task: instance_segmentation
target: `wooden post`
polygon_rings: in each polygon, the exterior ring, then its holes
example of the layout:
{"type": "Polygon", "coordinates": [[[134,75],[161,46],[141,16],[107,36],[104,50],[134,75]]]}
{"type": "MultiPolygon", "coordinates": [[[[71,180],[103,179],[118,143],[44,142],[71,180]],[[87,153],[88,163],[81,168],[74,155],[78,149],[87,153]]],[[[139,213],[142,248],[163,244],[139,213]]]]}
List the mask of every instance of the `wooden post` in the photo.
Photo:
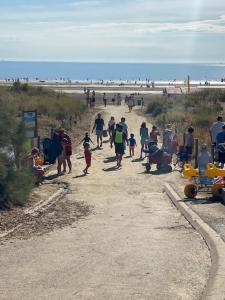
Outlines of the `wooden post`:
{"type": "Polygon", "coordinates": [[[190,76],[188,75],[187,83],[188,87],[188,93],[190,93],[190,76]]]}
{"type": "Polygon", "coordinates": [[[195,168],[199,167],[198,166],[198,158],[199,146],[198,139],[193,140],[195,141],[195,168]]]}

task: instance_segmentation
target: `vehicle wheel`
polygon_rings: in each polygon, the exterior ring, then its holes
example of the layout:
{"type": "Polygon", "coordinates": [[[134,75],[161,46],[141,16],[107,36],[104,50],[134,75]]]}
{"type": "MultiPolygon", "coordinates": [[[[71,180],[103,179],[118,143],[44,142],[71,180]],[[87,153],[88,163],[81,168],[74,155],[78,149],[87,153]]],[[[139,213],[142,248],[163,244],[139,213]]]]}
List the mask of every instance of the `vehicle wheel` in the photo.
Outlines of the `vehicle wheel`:
{"type": "Polygon", "coordinates": [[[186,197],[192,199],[196,197],[197,193],[197,186],[194,184],[187,184],[184,189],[184,193],[186,197]]]}
{"type": "Polygon", "coordinates": [[[172,172],[172,166],[170,165],[168,165],[164,167],[165,171],[165,172],[169,173],[172,172]]]}
{"type": "Polygon", "coordinates": [[[222,186],[220,185],[213,185],[211,189],[212,195],[216,197],[221,196],[222,192],[222,186]]]}
{"type": "Polygon", "coordinates": [[[162,165],[161,164],[157,164],[157,166],[156,166],[158,171],[160,171],[162,169],[162,165]]]}
{"type": "Polygon", "coordinates": [[[145,168],[146,166],[146,170],[148,173],[151,169],[151,167],[150,163],[146,163],[145,168]]]}

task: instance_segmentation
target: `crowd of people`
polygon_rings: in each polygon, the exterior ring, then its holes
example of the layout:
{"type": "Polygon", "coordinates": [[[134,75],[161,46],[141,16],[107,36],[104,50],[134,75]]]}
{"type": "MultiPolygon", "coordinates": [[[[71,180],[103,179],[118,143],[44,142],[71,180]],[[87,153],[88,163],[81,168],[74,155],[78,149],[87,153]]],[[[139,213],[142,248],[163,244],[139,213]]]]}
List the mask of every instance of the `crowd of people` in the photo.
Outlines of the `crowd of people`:
{"type": "MultiPolygon", "coordinates": [[[[110,102],[111,100],[112,105],[116,105],[120,106],[122,103],[123,98],[121,94],[121,93],[114,94],[112,95],[108,95],[104,92],[102,96],[102,102],[104,107],[106,107],[110,102]]],[[[88,88],[84,88],[84,93],[86,97],[86,106],[91,108],[95,107],[96,101],[96,94],[95,90],[92,90],[92,91],[88,88]]],[[[135,100],[134,98],[135,94],[131,94],[129,95],[125,95],[124,100],[124,104],[128,106],[129,111],[130,113],[135,105],[135,100]]],[[[142,96],[141,99],[137,101],[140,102],[139,105],[144,106],[144,99],[142,96]]]]}
{"type": "MultiPolygon", "coordinates": [[[[109,136],[110,147],[115,149],[115,156],[118,168],[122,166],[122,159],[127,147],[129,152],[130,157],[135,156],[135,149],[138,143],[137,140],[140,139],[141,148],[140,151],[140,159],[151,153],[160,153],[164,151],[170,155],[176,154],[182,162],[186,162],[192,159],[194,148],[194,128],[190,126],[184,136],[182,145],[178,145],[178,140],[176,130],[171,124],[167,124],[161,134],[157,126],[153,125],[150,130],[144,121],[140,126],[139,137],[137,138],[132,131],[128,130],[126,119],[122,116],[120,120],[116,120],[114,116],[111,116],[108,122],[105,122],[100,112],[96,118],[91,132],[96,134],[96,148],[100,150],[103,146],[103,137],[109,136]],[[161,135],[162,146],[157,146],[161,135]]],[[[52,157],[51,161],[57,161],[57,173],[59,176],[65,174],[66,172],[71,173],[72,169],[71,157],[72,153],[72,142],[70,137],[63,128],[59,128],[53,135],[48,155],[52,157]]],[[[218,166],[223,167],[225,162],[225,125],[222,116],[218,116],[216,122],[214,122],[210,128],[210,134],[214,156],[209,153],[208,145],[203,144],[200,150],[199,161],[201,166],[209,162],[216,161],[218,166]]],[[[91,147],[94,143],[87,132],[79,144],[83,144],[86,165],[83,171],[86,176],[91,165],[92,154],[91,147]]],[[[43,174],[40,161],[40,154],[38,149],[34,148],[31,153],[32,165],[39,180],[43,174]]],[[[88,106],[93,107],[95,104],[95,90],[91,92],[88,88],[85,92],[88,106]]],[[[134,95],[125,96],[124,102],[128,107],[130,113],[135,105],[134,95]]],[[[120,93],[113,95],[112,100],[113,104],[121,105],[122,99],[120,93]]],[[[103,93],[102,100],[105,107],[107,106],[109,100],[105,92],[103,93]]],[[[141,97],[141,105],[144,105],[144,99],[141,97]]]]}

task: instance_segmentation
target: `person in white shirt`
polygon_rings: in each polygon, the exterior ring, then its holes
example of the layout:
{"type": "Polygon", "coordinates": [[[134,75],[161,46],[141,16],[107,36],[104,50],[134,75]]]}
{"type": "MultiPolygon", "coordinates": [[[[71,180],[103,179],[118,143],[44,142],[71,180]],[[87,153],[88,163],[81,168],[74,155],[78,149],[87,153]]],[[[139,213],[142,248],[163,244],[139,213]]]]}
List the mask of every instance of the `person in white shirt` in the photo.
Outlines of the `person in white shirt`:
{"type": "Polygon", "coordinates": [[[217,134],[221,132],[222,130],[222,128],[224,124],[222,116],[218,116],[217,119],[217,121],[213,123],[211,127],[210,128],[210,133],[212,144],[216,145],[216,140],[217,134]]]}

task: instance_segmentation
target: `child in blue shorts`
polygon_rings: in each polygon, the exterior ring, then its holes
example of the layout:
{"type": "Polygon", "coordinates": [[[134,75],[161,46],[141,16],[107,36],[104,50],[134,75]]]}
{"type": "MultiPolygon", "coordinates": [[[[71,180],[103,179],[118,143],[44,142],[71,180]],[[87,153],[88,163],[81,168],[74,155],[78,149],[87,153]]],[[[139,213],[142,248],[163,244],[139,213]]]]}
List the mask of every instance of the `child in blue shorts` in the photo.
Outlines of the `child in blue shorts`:
{"type": "Polygon", "coordinates": [[[136,145],[137,148],[137,144],[136,141],[134,137],[134,134],[130,134],[130,137],[128,141],[129,143],[129,148],[130,156],[134,156],[134,151],[136,145]]]}

